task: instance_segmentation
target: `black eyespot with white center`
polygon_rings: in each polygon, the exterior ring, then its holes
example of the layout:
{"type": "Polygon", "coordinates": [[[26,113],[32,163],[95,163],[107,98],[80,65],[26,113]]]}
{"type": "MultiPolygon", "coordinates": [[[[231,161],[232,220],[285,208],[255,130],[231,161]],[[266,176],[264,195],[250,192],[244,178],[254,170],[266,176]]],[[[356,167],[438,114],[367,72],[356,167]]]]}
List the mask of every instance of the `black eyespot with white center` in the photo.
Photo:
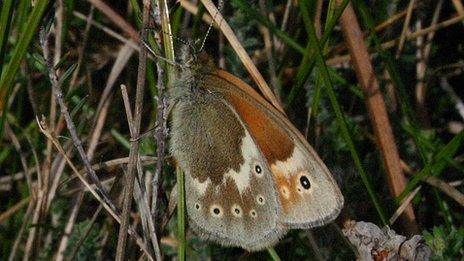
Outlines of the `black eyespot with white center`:
{"type": "Polygon", "coordinates": [[[249,213],[252,218],[256,218],[257,217],[257,213],[253,208],[252,211],[251,209],[249,213]]]}
{"type": "Polygon", "coordinates": [[[222,217],[223,215],[222,207],[218,205],[215,204],[210,207],[210,214],[215,217],[222,217]]]}
{"type": "Polygon", "coordinates": [[[306,176],[301,176],[300,179],[300,183],[303,188],[307,190],[309,190],[311,188],[311,184],[309,180],[306,176]]]}
{"type": "Polygon", "coordinates": [[[256,198],[257,203],[260,205],[264,205],[265,203],[265,199],[262,195],[258,195],[256,198]]]}
{"type": "Polygon", "coordinates": [[[237,204],[233,204],[231,208],[231,211],[234,216],[238,218],[242,217],[242,211],[241,207],[237,204]]]}
{"type": "Polygon", "coordinates": [[[262,173],[262,169],[261,166],[257,165],[255,165],[255,171],[257,174],[261,174],[262,173]]]}

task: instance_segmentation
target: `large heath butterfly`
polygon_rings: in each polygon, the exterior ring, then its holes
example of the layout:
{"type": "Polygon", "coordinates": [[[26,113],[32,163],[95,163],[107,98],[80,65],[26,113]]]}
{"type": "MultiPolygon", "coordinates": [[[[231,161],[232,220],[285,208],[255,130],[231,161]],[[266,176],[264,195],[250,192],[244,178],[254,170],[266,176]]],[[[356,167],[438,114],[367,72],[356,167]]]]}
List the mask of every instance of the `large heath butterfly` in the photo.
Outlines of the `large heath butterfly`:
{"type": "Polygon", "coordinates": [[[170,149],[172,154],[185,174],[186,206],[190,226],[200,237],[217,242],[226,246],[238,246],[253,252],[274,245],[290,228],[309,228],[323,225],[335,219],[343,206],[343,197],[336,183],[327,168],[307,141],[286,117],[248,85],[238,78],[214,66],[213,62],[204,54],[188,56],[170,93],[170,101],[172,105],[170,149]]]}

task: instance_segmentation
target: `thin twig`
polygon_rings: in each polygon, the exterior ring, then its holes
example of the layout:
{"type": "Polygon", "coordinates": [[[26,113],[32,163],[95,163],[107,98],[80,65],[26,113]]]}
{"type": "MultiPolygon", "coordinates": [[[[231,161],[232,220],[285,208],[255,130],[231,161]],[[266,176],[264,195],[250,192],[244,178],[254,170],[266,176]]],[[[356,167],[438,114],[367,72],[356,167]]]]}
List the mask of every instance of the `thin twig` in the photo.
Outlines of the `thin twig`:
{"type": "Polygon", "coordinates": [[[99,180],[95,172],[91,167],[90,163],[82,145],[82,142],[78,136],[76,129],[63,98],[64,96],[60,86],[58,80],[53,64],[51,64],[50,55],[48,51],[48,47],[46,39],[44,39],[49,37],[42,34],[41,44],[44,51],[44,57],[48,67],[50,81],[53,87],[54,95],[56,98],[60,107],[61,113],[64,117],[74,145],[75,146],[82,161],[91,180],[95,184],[105,200],[105,201],[110,202],[109,196],[99,180]]]}
{"type": "MultiPolygon", "coordinates": [[[[75,175],[76,175],[91,193],[103,206],[112,217],[119,223],[121,222],[120,212],[112,202],[108,202],[103,199],[100,195],[84,177],[78,170],[66,153],[61,145],[58,141],[48,129],[44,120],[40,121],[37,118],[37,122],[40,130],[48,139],[52,140],[52,143],[65,159],[75,175]]],[[[129,234],[133,236],[136,242],[142,250],[146,253],[148,257],[152,260],[148,250],[145,245],[143,241],[137,233],[131,226],[128,229],[129,234]]]]}
{"type": "MultiPolygon", "coordinates": [[[[259,30],[263,36],[264,43],[265,47],[264,47],[268,62],[268,69],[272,88],[278,102],[281,104],[280,91],[280,86],[276,71],[273,53],[273,48],[274,48],[272,39],[271,34],[268,28],[260,24],[259,26],[259,30]]],[[[264,16],[267,16],[266,9],[266,5],[264,0],[259,1],[261,11],[264,16]]]]}
{"type": "MultiPolygon", "coordinates": [[[[135,106],[134,113],[135,113],[133,122],[129,122],[129,126],[132,130],[131,141],[131,146],[129,156],[129,162],[127,168],[127,173],[125,181],[122,212],[121,223],[118,238],[117,250],[115,259],[121,261],[125,259],[125,250],[127,242],[127,229],[129,226],[129,218],[131,209],[137,163],[138,159],[139,141],[137,138],[140,132],[140,128],[142,115],[143,101],[143,96],[145,87],[146,69],[147,50],[144,47],[143,43],[147,38],[147,30],[141,30],[141,35],[139,42],[140,49],[137,82],[135,106]]],[[[142,29],[148,24],[150,7],[150,0],[143,0],[143,16],[142,29]]]]}
{"type": "Polygon", "coordinates": [[[103,2],[99,0],[88,0],[92,5],[105,15],[117,26],[122,30],[128,34],[132,39],[134,41],[138,43],[140,39],[139,35],[135,29],[122,17],[110,7],[106,4],[103,2]]]}
{"type": "MultiPolygon", "coordinates": [[[[151,240],[155,255],[156,259],[159,260],[161,259],[161,254],[156,233],[155,225],[150,210],[147,189],[141,184],[144,184],[144,178],[142,164],[140,157],[137,163],[137,170],[138,176],[135,182],[134,198],[139,208],[141,219],[142,217],[143,235],[146,242],[151,240]]],[[[133,122],[133,115],[131,109],[126,87],[123,85],[121,85],[121,90],[125,108],[126,112],[127,122],[133,122]]],[[[131,136],[136,136],[132,132],[134,128],[130,128],[131,136]]]]}
{"type": "Polygon", "coordinates": [[[69,217],[64,230],[64,234],[60,241],[58,250],[57,251],[56,261],[60,261],[64,260],[65,256],[65,252],[68,245],[68,242],[70,237],[81,206],[83,201],[84,196],[84,192],[80,192],[76,197],[70,212],[69,217]]]}
{"type": "MultiPolygon", "coordinates": [[[[167,98],[165,92],[166,89],[164,81],[165,77],[165,72],[160,60],[156,60],[157,78],[157,88],[158,92],[157,99],[157,111],[155,136],[157,147],[157,161],[155,171],[152,182],[152,199],[151,212],[153,220],[159,220],[159,209],[158,204],[162,183],[163,165],[164,161],[166,144],[165,141],[168,134],[167,125],[167,107],[168,109],[167,98]]],[[[159,222],[157,222],[159,227],[159,222]]]]}
{"type": "Polygon", "coordinates": [[[408,5],[406,17],[404,22],[401,34],[399,41],[398,48],[396,53],[396,57],[397,59],[400,55],[404,45],[408,32],[411,19],[413,10],[414,8],[415,0],[410,0],[408,5]]]}
{"type": "Polygon", "coordinates": [[[17,260],[16,255],[17,252],[24,233],[26,228],[29,223],[28,221],[30,218],[35,205],[35,200],[33,199],[29,201],[29,204],[25,214],[23,218],[23,221],[20,228],[18,232],[9,256],[8,261],[10,261],[17,260]]]}
{"type": "MultiPolygon", "coordinates": [[[[427,68],[427,64],[429,59],[432,43],[436,31],[431,31],[427,36],[425,42],[423,36],[416,38],[416,43],[417,47],[416,54],[417,58],[416,73],[416,77],[417,81],[415,90],[416,90],[415,94],[417,107],[420,121],[425,128],[429,128],[430,124],[426,104],[426,85],[425,80],[427,68]]],[[[431,26],[435,26],[437,24],[441,11],[444,0],[439,0],[434,11],[432,19],[431,26]]],[[[420,30],[422,26],[422,20],[417,20],[416,25],[417,29],[420,30]]]]}
{"type": "Polygon", "coordinates": [[[446,92],[447,92],[451,99],[451,100],[455,105],[455,107],[462,120],[464,120],[464,103],[461,99],[456,93],[453,88],[448,81],[449,80],[445,77],[441,77],[440,81],[440,85],[442,89],[446,92]]]}
{"type": "MultiPolygon", "coordinates": [[[[406,40],[411,40],[415,39],[420,36],[425,35],[431,32],[439,30],[455,24],[459,22],[464,21],[464,15],[459,15],[432,26],[414,32],[407,35],[406,40]]],[[[334,65],[341,64],[345,62],[350,61],[351,58],[349,54],[345,54],[347,55],[343,55],[328,59],[327,62],[328,65],[334,65]]],[[[393,40],[382,43],[381,47],[385,49],[391,48],[397,45],[400,39],[395,39],[393,40]]]]}

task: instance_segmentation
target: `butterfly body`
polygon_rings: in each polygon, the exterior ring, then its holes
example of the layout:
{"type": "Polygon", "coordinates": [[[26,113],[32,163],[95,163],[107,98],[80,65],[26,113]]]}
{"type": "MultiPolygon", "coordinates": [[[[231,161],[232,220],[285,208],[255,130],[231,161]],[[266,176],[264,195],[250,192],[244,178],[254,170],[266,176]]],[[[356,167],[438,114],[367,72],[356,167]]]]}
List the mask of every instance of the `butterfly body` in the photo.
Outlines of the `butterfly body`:
{"type": "Polygon", "coordinates": [[[171,90],[170,98],[173,105],[171,127],[171,151],[177,162],[185,174],[186,206],[190,227],[202,237],[225,245],[238,246],[250,250],[259,250],[275,243],[290,228],[306,228],[324,224],[336,217],[343,203],[341,194],[325,166],[312,149],[302,142],[297,130],[286,120],[284,116],[238,78],[216,68],[208,58],[201,56],[186,66],[171,90]]]}

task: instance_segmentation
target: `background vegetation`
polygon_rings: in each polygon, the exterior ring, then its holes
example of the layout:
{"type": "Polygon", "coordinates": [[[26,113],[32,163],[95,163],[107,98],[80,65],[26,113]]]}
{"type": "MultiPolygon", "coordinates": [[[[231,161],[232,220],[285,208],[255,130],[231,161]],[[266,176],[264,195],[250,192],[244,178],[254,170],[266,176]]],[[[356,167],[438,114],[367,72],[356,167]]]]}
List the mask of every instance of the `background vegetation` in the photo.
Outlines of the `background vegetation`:
{"type": "MultiPolygon", "coordinates": [[[[226,248],[201,240],[187,229],[184,242],[182,217],[175,212],[176,201],[182,203],[182,186],[174,187],[183,174],[173,168],[168,157],[163,167],[155,160],[166,146],[158,141],[166,134],[161,127],[151,131],[163,111],[164,92],[172,80],[173,68],[149,55],[146,65],[137,58],[147,55],[139,35],[161,56],[171,60],[175,52],[168,43],[172,41],[176,50],[184,46],[187,39],[203,39],[212,20],[205,7],[195,1],[151,1],[152,7],[143,15],[142,1],[2,0],[0,18],[0,242],[0,257],[5,260],[30,259],[105,260],[125,256],[136,261],[142,256],[161,254],[165,259],[181,258],[184,254],[191,259],[206,259],[267,258],[289,260],[355,259],[356,252],[341,232],[344,222],[352,220],[373,222],[379,226],[390,225],[397,233],[405,235],[421,234],[432,249],[435,260],[457,260],[464,255],[464,174],[462,141],[464,137],[463,70],[464,9],[461,0],[353,1],[351,6],[344,1],[301,0],[297,1],[223,1],[221,13],[265,79],[292,122],[303,132],[337,179],[345,197],[345,208],[335,223],[309,231],[293,230],[272,250],[249,254],[240,249],[226,248]],[[372,93],[362,76],[355,71],[353,63],[363,72],[372,66],[380,89],[372,93]],[[351,49],[347,47],[349,29],[356,28],[355,22],[360,25],[365,41],[357,41],[351,49]],[[130,224],[138,238],[118,234],[120,217],[125,228],[130,224]],[[339,22],[342,8],[355,10],[356,18],[339,22]],[[131,207],[132,191],[123,188],[137,175],[134,190],[135,203],[131,207]],[[365,46],[370,52],[370,59],[361,59],[359,53],[365,46]],[[124,104],[124,90],[118,87],[125,84],[131,107],[124,104]],[[136,169],[136,151],[140,152],[143,168],[136,169]],[[91,193],[82,180],[94,185],[91,193]],[[146,133],[140,140],[137,133],[146,133]]],[[[207,37],[205,48],[217,64],[255,86],[243,64],[248,64],[227,41],[232,33],[218,30],[216,25],[207,37]]]]}

